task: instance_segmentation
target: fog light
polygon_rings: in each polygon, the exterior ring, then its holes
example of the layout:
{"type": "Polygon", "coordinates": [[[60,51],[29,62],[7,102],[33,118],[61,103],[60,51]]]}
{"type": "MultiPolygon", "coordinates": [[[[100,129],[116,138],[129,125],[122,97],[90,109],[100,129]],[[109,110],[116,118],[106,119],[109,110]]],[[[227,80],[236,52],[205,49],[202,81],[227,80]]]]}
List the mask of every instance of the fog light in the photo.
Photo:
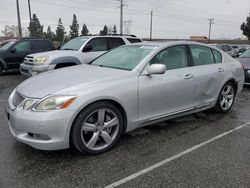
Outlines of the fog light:
{"type": "Polygon", "coordinates": [[[35,139],[42,140],[50,140],[51,138],[49,136],[42,134],[28,133],[29,136],[35,139]]]}
{"type": "Polygon", "coordinates": [[[35,72],[31,71],[31,75],[33,76],[38,74],[38,72],[35,72]]]}

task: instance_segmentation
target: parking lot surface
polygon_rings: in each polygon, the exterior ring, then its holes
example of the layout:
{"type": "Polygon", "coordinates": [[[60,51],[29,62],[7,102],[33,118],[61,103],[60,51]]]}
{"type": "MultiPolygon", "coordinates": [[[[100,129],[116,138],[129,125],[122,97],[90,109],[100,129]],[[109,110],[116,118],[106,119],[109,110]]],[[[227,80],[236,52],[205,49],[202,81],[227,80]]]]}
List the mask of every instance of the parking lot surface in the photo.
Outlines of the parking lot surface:
{"type": "Polygon", "coordinates": [[[250,118],[249,114],[250,106],[250,88],[245,88],[243,92],[239,94],[231,111],[227,114],[201,113],[157,124],[134,131],[123,135],[118,145],[113,149],[103,154],[95,156],[83,155],[74,149],[70,149],[57,151],[40,151],[18,142],[13,138],[9,130],[7,119],[5,113],[5,106],[9,95],[14,88],[26,78],[18,74],[8,74],[0,77],[0,187],[102,187],[113,185],[118,185],[118,187],[250,187],[250,123],[250,118]],[[153,169],[146,171],[138,176],[129,180],[124,179],[163,161],[167,159],[172,159],[153,169]],[[120,184],[112,184],[120,180],[125,180],[120,184]],[[183,154],[184,150],[189,152],[183,154]]]}

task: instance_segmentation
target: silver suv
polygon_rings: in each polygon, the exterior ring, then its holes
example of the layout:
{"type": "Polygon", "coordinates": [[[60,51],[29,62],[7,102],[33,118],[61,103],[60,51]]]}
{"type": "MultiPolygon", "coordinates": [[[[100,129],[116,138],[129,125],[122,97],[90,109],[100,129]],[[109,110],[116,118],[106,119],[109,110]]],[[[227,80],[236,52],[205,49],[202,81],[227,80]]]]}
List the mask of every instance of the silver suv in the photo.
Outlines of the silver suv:
{"type": "Polygon", "coordinates": [[[138,38],[134,37],[122,36],[84,36],[82,37],[78,37],[71,40],[61,47],[61,49],[53,51],[40,53],[31,54],[25,57],[24,62],[21,64],[20,69],[21,74],[28,76],[32,76],[42,72],[65,67],[87,63],[88,63],[95,59],[107,51],[116,47],[127,44],[139,42],[142,42],[142,40],[138,38]]]}

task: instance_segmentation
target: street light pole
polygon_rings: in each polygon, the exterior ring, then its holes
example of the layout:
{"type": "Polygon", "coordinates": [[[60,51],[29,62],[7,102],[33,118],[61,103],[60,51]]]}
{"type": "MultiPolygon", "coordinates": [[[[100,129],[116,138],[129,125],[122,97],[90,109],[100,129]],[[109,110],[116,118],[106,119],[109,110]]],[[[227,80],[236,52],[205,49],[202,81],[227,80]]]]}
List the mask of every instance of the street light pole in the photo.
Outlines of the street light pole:
{"type": "Polygon", "coordinates": [[[123,0],[120,0],[121,4],[120,5],[120,35],[123,35],[123,6],[124,8],[123,0]]]}
{"type": "Polygon", "coordinates": [[[151,9],[151,13],[150,26],[150,42],[152,39],[152,29],[153,15],[153,11],[151,9]]]}
{"type": "Polygon", "coordinates": [[[30,0],[28,0],[29,15],[30,21],[31,22],[32,21],[31,12],[30,0]]]}
{"type": "Polygon", "coordinates": [[[17,37],[21,38],[22,37],[22,33],[21,22],[20,15],[19,4],[19,0],[16,0],[17,12],[18,24],[18,28],[19,36],[17,37]]]}

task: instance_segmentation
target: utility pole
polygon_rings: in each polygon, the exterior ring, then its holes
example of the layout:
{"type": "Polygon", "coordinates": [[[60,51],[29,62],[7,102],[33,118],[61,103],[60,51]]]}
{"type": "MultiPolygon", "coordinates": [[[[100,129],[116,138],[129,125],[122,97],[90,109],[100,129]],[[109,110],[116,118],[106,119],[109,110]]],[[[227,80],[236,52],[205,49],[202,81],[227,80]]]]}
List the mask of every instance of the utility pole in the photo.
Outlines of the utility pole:
{"type": "Polygon", "coordinates": [[[29,15],[30,21],[31,22],[32,21],[31,12],[30,0],[28,0],[29,15]]]}
{"type": "Polygon", "coordinates": [[[123,35],[123,6],[124,8],[123,0],[120,0],[121,4],[120,5],[120,35],[123,35]]]}
{"type": "Polygon", "coordinates": [[[208,18],[209,24],[209,30],[208,43],[210,43],[211,32],[211,28],[212,24],[214,24],[213,20],[214,21],[213,17],[212,19],[211,17],[209,20],[208,18]]]}
{"type": "Polygon", "coordinates": [[[150,24],[150,42],[152,39],[152,29],[153,15],[153,11],[151,9],[151,13],[150,24]]]}
{"type": "Polygon", "coordinates": [[[21,38],[22,36],[21,20],[20,17],[19,4],[19,0],[16,0],[17,11],[18,25],[19,36],[17,37],[21,38]]]}

